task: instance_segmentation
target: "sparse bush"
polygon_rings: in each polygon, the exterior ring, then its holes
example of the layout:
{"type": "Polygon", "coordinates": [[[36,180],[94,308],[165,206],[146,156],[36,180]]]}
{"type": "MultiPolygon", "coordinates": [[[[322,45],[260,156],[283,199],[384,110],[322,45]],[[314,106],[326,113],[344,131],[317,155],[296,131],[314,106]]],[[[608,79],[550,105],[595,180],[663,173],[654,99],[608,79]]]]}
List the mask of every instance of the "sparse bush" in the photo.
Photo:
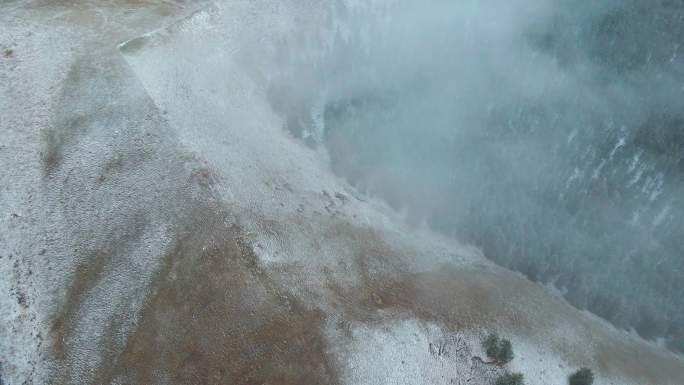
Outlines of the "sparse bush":
{"type": "Polygon", "coordinates": [[[492,332],[483,342],[483,347],[488,357],[500,366],[511,361],[514,357],[514,355],[511,342],[507,339],[499,339],[498,335],[492,332]]]}
{"type": "Polygon", "coordinates": [[[519,373],[511,373],[507,372],[497,378],[494,385],[524,385],[524,379],[523,374],[519,373]]]}
{"type": "Polygon", "coordinates": [[[594,379],[594,375],[592,371],[588,368],[582,368],[576,372],[569,377],[569,385],[589,385],[593,384],[594,379]]]}

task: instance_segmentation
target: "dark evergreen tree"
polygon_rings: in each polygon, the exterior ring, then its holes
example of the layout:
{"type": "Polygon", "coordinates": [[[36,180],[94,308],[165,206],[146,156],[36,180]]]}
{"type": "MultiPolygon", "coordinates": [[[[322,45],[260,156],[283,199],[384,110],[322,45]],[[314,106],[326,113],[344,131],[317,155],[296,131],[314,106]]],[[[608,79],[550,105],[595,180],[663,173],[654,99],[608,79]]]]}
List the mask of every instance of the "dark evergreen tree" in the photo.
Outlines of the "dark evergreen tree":
{"type": "Polygon", "coordinates": [[[594,379],[594,375],[592,371],[588,368],[582,368],[576,372],[569,377],[569,385],[589,385],[593,384],[594,379]]]}
{"type": "Polygon", "coordinates": [[[500,339],[498,335],[491,332],[483,342],[483,347],[488,357],[493,360],[497,365],[502,365],[509,363],[514,357],[511,341],[507,339],[500,339]]]}
{"type": "Polygon", "coordinates": [[[519,373],[511,373],[507,372],[497,378],[495,385],[524,385],[524,379],[523,374],[519,373]]]}

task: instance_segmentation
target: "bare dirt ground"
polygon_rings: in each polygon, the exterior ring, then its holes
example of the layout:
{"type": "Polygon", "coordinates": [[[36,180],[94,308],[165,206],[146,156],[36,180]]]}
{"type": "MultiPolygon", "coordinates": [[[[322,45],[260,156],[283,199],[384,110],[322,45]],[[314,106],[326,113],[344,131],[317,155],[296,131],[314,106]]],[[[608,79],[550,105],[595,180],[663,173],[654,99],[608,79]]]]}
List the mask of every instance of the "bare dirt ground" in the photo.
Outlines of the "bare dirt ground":
{"type": "MultiPolygon", "coordinates": [[[[520,276],[492,265],[473,249],[405,225],[381,203],[360,199],[308,148],[287,135],[274,111],[268,111],[242,71],[226,73],[230,93],[211,97],[222,101],[213,106],[205,99],[212,88],[179,63],[191,63],[204,52],[176,51],[177,40],[195,24],[207,26],[203,2],[159,1],[82,2],[12,1],[0,4],[0,127],[3,139],[0,144],[0,270],[1,278],[0,378],[6,384],[274,384],[447,383],[489,384],[500,370],[479,364],[479,338],[493,329],[512,338],[517,353],[511,368],[525,372],[529,384],[564,384],[566,375],[583,364],[595,368],[599,384],[684,384],[683,360],[576,310],[520,276]],[[464,348],[465,355],[436,355],[432,345],[447,339],[464,348]],[[118,45],[152,31],[161,31],[122,49],[118,45]],[[231,106],[225,116],[215,111],[223,101],[231,106]],[[230,127],[213,130],[214,123],[230,127]],[[165,64],[147,60],[159,57],[165,64]]],[[[212,10],[214,16],[230,9],[234,21],[249,20],[258,28],[260,17],[280,16],[283,10],[269,2],[239,2],[212,10]],[[250,10],[266,4],[264,16],[250,10]]],[[[199,39],[211,41],[213,35],[200,29],[199,39]]]]}

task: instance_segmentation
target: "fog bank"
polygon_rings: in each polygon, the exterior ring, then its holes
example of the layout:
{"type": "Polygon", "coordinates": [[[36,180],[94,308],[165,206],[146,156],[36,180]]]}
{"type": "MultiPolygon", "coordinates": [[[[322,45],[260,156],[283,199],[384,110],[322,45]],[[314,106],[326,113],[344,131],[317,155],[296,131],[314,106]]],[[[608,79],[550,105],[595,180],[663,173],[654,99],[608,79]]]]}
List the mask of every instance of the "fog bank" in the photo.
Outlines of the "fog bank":
{"type": "Polygon", "coordinates": [[[490,259],[560,290],[570,302],[650,339],[664,338],[671,348],[684,349],[684,264],[682,240],[684,236],[684,58],[679,54],[684,41],[684,1],[610,1],[597,4],[574,1],[428,1],[419,3],[399,0],[362,3],[349,1],[332,6],[328,21],[329,29],[320,39],[296,38],[274,51],[282,67],[270,73],[274,107],[287,116],[286,127],[310,145],[327,150],[333,169],[363,191],[383,198],[414,223],[428,226],[479,246],[490,259]]]}

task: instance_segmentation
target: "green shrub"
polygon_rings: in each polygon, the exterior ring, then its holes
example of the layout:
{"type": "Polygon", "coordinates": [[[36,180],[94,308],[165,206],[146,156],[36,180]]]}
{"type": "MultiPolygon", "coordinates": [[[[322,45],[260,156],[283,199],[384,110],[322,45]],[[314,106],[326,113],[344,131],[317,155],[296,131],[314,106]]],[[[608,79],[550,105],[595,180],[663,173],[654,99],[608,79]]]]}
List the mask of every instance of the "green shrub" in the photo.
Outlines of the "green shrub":
{"type": "Polygon", "coordinates": [[[492,332],[483,342],[483,347],[488,357],[498,364],[501,365],[508,363],[514,358],[514,355],[511,342],[507,339],[499,339],[498,335],[492,332]]]}
{"type": "Polygon", "coordinates": [[[589,385],[593,384],[594,379],[594,375],[592,371],[588,368],[582,368],[576,372],[569,377],[569,385],[589,385]]]}
{"type": "Polygon", "coordinates": [[[523,374],[519,373],[511,373],[507,372],[497,378],[494,385],[524,385],[524,381],[523,374]]]}
{"type": "Polygon", "coordinates": [[[499,350],[498,354],[496,358],[498,362],[504,364],[509,362],[513,360],[514,356],[511,342],[507,339],[503,339],[500,343],[499,350]]]}
{"type": "Polygon", "coordinates": [[[483,343],[483,347],[488,357],[493,357],[497,355],[499,344],[499,339],[497,335],[493,333],[487,336],[483,343]]]}

